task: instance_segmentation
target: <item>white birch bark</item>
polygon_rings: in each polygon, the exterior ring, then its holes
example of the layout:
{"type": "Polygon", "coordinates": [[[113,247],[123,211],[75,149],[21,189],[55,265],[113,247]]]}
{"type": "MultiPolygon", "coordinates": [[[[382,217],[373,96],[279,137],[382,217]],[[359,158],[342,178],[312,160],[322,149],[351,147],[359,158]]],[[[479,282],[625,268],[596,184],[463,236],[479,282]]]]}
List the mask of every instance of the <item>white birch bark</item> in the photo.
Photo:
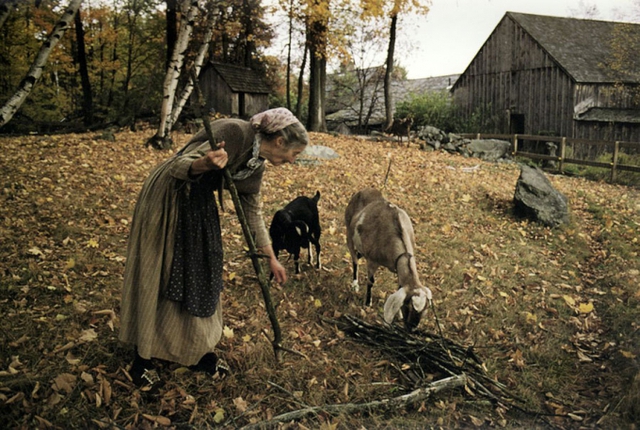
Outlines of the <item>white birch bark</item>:
{"type": "MultiPolygon", "coordinates": [[[[211,10],[208,14],[208,24],[207,31],[204,37],[203,42],[199,50],[193,66],[195,71],[195,75],[199,77],[200,73],[214,30],[216,23],[214,18],[215,10],[211,10]]],[[[165,128],[168,133],[172,129],[194,88],[194,84],[192,76],[188,76],[188,81],[174,106],[169,119],[165,128]]]]}
{"type": "Polygon", "coordinates": [[[157,132],[155,138],[159,140],[163,140],[167,137],[169,130],[167,126],[173,103],[185,55],[193,30],[194,21],[198,13],[198,7],[197,0],[184,0],[182,4],[182,10],[183,12],[177,41],[173,51],[173,55],[168,68],[163,87],[163,99],[160,120],[160,124],[157,132]],[[184,13],[185,9],[188,12],[184,13]]]}
{"type": "Polygon", "coordinates": [[[63,36],[65,32],[73,22],[75,16],[83,0],[71,0],[64,12],[48,37],[41,47],[25,78],[21,82],[17,91],[4,105],[0,110],[0,127],[4,126],[11,119],[21,106],[26,99],[41,76],[49,56],[52,51],[63,36]]]}

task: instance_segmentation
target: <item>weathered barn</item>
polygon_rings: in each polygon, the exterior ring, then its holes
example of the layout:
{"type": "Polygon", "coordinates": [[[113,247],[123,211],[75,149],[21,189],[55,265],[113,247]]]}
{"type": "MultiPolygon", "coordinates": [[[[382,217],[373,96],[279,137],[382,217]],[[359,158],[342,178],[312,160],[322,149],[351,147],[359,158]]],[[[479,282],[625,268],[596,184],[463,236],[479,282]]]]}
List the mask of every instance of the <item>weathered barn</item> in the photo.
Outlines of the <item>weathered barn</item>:
{"type": "Polygon", "coordinates": [[[269,108],[268,98],[270,91],[260,74],[256,71],[246,67],[235,65],[210,62],[202,70],[199,79],[206,105],[208,109],[213,109],[219,113],[236,117],[247,118],[269,108]]]}
{"type": "Polygon", "coordinates": [[[461,76],[452,87],[454,101],[467,119],[473,116],[482,118],[485,132],[512,134],[552,135],[597,140],[640,141],[640,33],[640,25],[634,24],[556,17],[507,12],[461,76]]]}

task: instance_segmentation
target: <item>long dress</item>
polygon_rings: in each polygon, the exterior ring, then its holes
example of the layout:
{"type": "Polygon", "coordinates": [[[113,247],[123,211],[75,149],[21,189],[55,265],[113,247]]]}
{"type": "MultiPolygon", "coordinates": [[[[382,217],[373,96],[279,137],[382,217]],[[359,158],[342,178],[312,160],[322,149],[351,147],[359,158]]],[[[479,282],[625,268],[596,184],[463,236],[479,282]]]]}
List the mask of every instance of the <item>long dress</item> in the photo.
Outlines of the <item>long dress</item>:
{"type": "MultiPolygon", "coordinates": [[[[201,180],[219,177],[215,175],[202,175],[194,178],[189,176],[189,169],[192,162],[211,149],[203,130],[193,137],[181,151],[156,167],[145,181],[135,207],[128,245],[121,305],[120,340],[136,346],[138,354],[145,359],[156,358],[177,362],[186,366],[196,364],[205,353],[213,352],[222,335],[222,306],[218,300],[213,315],[206,317],[193,316],[181,302],[169,299],[163,294],[171,277],[178,226],[179,200],[184,187],[189,187],[201,180]]],[[[227,167],[232,174],[243,169],[251,157],[255,134],[249,123],[238,119],[222,119],[212,122],[212,129],[215,137],[225,141],[225,148],[229,156],[227,167]]],[[[266,246],[270,241],[262,213],[260,190],[264,169],[263,165],[245,179],[235,182],[248,223],[258,247],[266,246]]],[[[215,202],[215,196],[211,192],[211,199],[215,202]]]]}

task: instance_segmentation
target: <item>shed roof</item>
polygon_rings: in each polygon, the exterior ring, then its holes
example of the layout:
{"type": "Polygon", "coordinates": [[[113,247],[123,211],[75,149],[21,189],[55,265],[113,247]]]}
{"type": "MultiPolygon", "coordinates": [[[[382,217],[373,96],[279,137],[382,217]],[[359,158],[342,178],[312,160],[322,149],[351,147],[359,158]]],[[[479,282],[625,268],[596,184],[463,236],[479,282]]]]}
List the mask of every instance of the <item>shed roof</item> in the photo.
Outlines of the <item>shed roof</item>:
{"type": "Polygon", "coordinates": [[[264,81],[261,75],[256,71],[250,68],[236,65],[211,62],[212,66],[229,86],[233,92],[244,93],[258,93],[267,94],[271,91],[264,81]]]}
{"type": "Polygon", "coordinates": [[[615,58],[614,46],[621,41],[627,41],[626,49],[636,50],[634,54],[629,53],[624,57],[628,61],[639,61],[640,55],[640,25],[629,23],[558,17],[507,12],[504,19],[508,16],[523,28],[576,82],[585,83],[609,83],[618,81],[636,83],[640,82],[640,68],[629,64],[625,67],[630,72],[623,74],[612,69],[611,65],[615,58]]]}

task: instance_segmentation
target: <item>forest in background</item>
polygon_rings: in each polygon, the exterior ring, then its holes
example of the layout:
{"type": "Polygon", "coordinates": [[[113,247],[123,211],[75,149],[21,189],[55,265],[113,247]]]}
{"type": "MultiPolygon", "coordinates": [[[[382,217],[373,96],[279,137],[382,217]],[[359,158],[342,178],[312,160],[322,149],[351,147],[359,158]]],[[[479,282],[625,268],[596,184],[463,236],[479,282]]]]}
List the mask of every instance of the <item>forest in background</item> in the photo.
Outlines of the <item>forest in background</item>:
{"type": "MultiPolygon", "coordinates": [[[[328,62],[349,67],[365,67],[370,65],[364,57],[387,50],[387,63],[384,68],[385,82],[390,82],[395,64],[395,42],[398,20],[408,13],[427,14],[426,2],[399,1],[389,4],[372,0],[357,2],[346,0],[340,2],[318,1],[270,3],[267,7],[259,0],[117,0],[113,1],[83,0],[73,19],[73,23],[50,54],[41,77],[11,123],[3,127],[3,132],[24,132],[38,125],[41,132],[70,129],[69,125],[97,128],[110,125],[131,126],[140,118],[158,118],[163,100],[163,85],[184,20],[194,7],[193,30],[181,64],[181,87],[185,86],[196,61],[198,48],[207,42],[206,61],[217,61],[245,66],[260,71],[272,88],[272,106],[287,106],[301,118],[306,117],[309,130],[323,131],[326,76],[328,62]],[[264,18],[278,10],[289,18],[287,23],[278,23],[278,31],[287,33],[286,59],[265,55],[265,49],[273,40],[275,31],[264,18]]],[[[9,0],[0,7],[0,98],[6,100],[20,86],[40,48],[68,3],[56,0],[18,1],[9,0]]],[[[392,95],[386,92],[385,103],[392,103],[392,95]]]]}

